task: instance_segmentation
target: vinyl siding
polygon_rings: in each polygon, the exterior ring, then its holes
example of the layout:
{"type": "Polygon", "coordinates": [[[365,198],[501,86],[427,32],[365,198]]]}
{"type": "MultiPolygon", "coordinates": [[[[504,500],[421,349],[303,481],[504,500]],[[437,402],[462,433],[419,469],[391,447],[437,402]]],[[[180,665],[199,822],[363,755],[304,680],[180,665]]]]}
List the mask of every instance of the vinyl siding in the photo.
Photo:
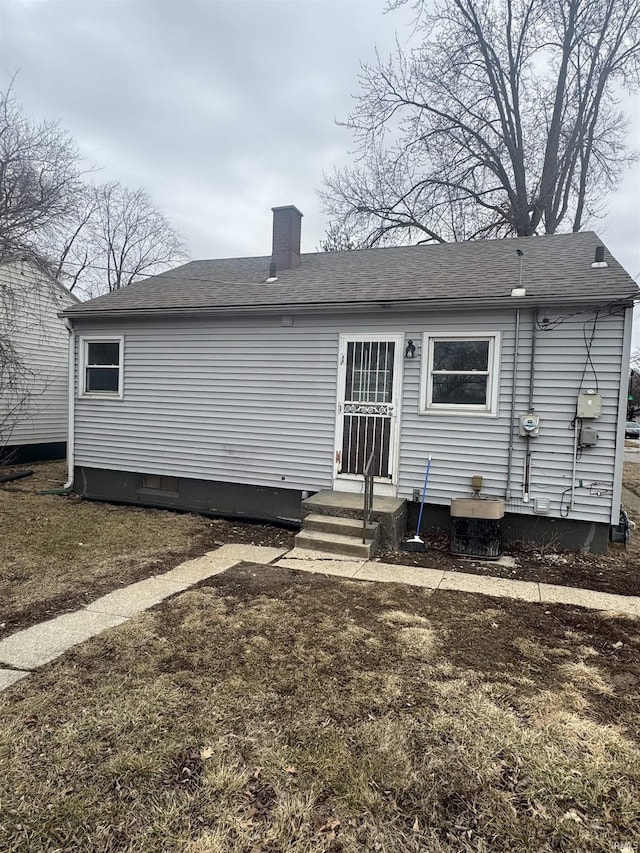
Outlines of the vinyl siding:
{"type": "MultiPolygon", "coordinates": [[[[548,310],[549,330],[537,332],[533,408],[541,417],[539,436],[531,438],[531,480],[529,504],[522,499],[527,440],[518,436],[518,417],[528,411],[533,312],[522,311],[519,346],[512,469],[507,511],[533,514],[533,498],[549,498],[551,505],[549,516],[560,517],[567,512],[571,484],[574,434],[571,425],[586,359],[584,325],[587,320],[589,339],[593,317],[592,311],[558,323],[561,317],[572,312],[570,307],[548,310]]],[[[426,453],[434,455],[429,488],[430,501],[447,505],[451,498],[470,493],[470,477],[475,474],[483,475],[483,493],[504,496],[506,492],[515,320],[514,315],[508,323],[479,318],[469,322],[441,319],[437,334],[476,330],[479,321],[487,331],[503,330],[498,418],[435,415],[411,416],[418,406],[420,367],[411,363],[405,373],[399,494],[409,497],[409,490],[422,480],[426,453]]],[[[569,518],[609,523],[611,516],[624,315],[600,315],[590,353],[597,378],[588,366],[581,391],[597,388],[603,399],[603,416],[589,423],[598,431],[598,445],[583,450],[576,467],[576,487],[574,507],[569,518]]]]}
{"type": "Polygon", "coordinates": [[[76,301],[60,287],[25,261],[0,265],[0,289],[2,293],[0,324],[2,334],[10,339],[24,368],[17,391],[12,394],[3,388],[3,398],[0,404],[0,445],[26,445],[66,441],[68,417],[68,332],[63,321],[56,314],[76,301]],[[16,405],[20,406],[17,414],[9,414],[16,405]]]}
{"type": "MultiPolygon", "coordinates": [[[[427,498],[432,502],[447,505],[451,498],[470,493],[470,476],[484,476],[483,494],[505,496],[513,370],[515,311],[472,314],[369,314],[346,319],[334,316],[295,315],[292,327],[281,327],[280,317],[175,319],[155,322],[75,321],[78,334],[124,334],[124,396],[122,400],[77,398],[75,412],[76,465],[315,491],[333,486],[339,333],[386,332],[414,339],[417,358],[403,361],[398,492],[407,499],[422,483],[427,454],[434,456],[427,498]],[[460,335],[465,332],[502,333],[498,416],[419,413],[423,333],[460,335]]],[[[593,312],[565,318],[573,309],[560,306],[540,313],[549,318],[549,330],[537,332],[534,407],[541,417],[540,436],[531,439],[532,464],[531,497],[549,497],[552,517],[567,509],[561,495],[571,484],[573,433],[570,428],[585,361],[584,321],[589,339],[593,312]]],[[[599,434],[598,446],[585,450],[577,465],[576,480],[582,480],[570,518],[610,522],[624,316],[602,313],[598,319],[591,354],[603,403],[603,416],[594,423],[599,434]]],[[[516,418],[527,411],[533,314],[522,310],[517,379],[516,418]]],[[[521,500],[526,441],[515,435],[508,510],[532,514],[532,505],[521,500]]],[[[592,370],[588,366],[582,390],[597,386],[592,370]]]]}

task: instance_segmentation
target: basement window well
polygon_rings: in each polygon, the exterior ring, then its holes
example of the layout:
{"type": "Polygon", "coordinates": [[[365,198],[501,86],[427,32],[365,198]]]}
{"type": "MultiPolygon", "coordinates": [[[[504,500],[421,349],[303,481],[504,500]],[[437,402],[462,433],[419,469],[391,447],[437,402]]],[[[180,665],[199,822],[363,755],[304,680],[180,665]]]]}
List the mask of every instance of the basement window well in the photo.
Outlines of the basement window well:
{"type": "Polygon", "coordinates": [[[85,396],[121,399],[123,386],[123,337],[80,337],[80,395],[85,396]]]}
{"type": "Polygon", "coordinates": [[[457,336],[424,335],[420,410],[422,414],[446,413],[465,414],[497,415],[498,397],[498,382],[500,351],[500,333],[468,333],[457,336]]]}

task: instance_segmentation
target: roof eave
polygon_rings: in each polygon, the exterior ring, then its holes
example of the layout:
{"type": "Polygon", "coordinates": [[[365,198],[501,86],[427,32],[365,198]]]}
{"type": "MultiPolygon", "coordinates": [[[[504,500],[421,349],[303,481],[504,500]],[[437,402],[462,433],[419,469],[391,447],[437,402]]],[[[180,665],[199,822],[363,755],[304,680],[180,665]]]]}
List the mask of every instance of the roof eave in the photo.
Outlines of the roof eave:
{"type": "Polygon", "coordinates": [[[58,315],[72,320],[183,316],[199,316],[237,314],[331,313],[348,311],[352,313],[367,313],[378,310],[392,311],[415,310],[446,310],[460,311],[470,308],[477,309],[533,307],[541,305],[560,304],[592,305],[623,302],[631,304],[640,298],[640,294],[615,293],[599,296],[586,296],[550,295],[515,297],[509,296],[448,299],[377,300],[362,302],[281,303],[275,304],[153,308],[98,309],[90,311],[75,310],[71,307],[58,315]]]}

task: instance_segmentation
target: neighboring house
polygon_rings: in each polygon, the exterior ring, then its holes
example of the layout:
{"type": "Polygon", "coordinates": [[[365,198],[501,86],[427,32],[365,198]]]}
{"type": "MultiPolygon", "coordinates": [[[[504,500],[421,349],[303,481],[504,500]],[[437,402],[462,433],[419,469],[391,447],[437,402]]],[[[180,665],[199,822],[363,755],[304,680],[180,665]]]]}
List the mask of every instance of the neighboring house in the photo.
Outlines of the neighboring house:
{"type": "Polygon", "coordinates": [[[635,283],[592,233],[300,255],[300,212],[293,206],[274,209],[273,256],[194,262],[65,311],[73,326],[77,383],[73,429],[75,489],[88,497],[284,521],[300,519],[301,499],[320,490],[363,491],[363,465],[373,450],[376,493],[408,499],[414,517],[428,454],[432,456],[425,530],[447,529],[451,499],[472,494],[471,477],[482,476],[482,495],[505,499],[505,531],[509,537],[604,550],[611,524],[619,521],[629,356],[635,283]]]}
{"type": "Polygon", "coordinates": [[[16,258],[0,263],[0,461],[21,462],[65,457],[68,432],[69,334],[64,320],[57,315],[79,301],[33,261],[16,258]]]}

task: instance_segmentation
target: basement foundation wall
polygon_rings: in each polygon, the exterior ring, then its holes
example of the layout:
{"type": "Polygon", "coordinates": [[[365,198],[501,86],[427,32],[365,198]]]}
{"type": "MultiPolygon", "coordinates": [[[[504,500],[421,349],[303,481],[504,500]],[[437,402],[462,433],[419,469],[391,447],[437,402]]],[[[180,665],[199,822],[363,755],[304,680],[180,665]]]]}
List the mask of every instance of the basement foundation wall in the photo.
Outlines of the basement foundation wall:
{"type": "MultiPolygon", "coordinates": [[[[199,513],[207,515],[278,524],[298,528],[301,523],[301,508],[303,493],[298,490],[268,488],[242,484],[184,478],[177,478],[175,491],[144,488],[142,473],[99,469],[79,466],[74,469],[74,491],[87,499],[199,513]]],[[[535,546],[605,554],[608,550],[609,526],[601,523],[537,516],[528,516],[506,513],[501,524],[503,543],[521,542],[535,546]]],[[[450,535],[450,514],[448,506],[425,504],[421,531],[426,535],[450,535]]],[[[420,503],[408,501],[407,529],[413,532],[417,523],[420,503]]]]}
{"type": "Polygon", "coordinates": [[[89,468],[79,466],[74,469],[74,492],[87,499],[199,513],[216,517],[234,518],[276,524],[298,528],[300,524],[302,494],[300,490],[272,489],[241,484],[185,478],[175,478],[175,490],[145,488],[142,473],[89,468]]]}
{"type": "MultiPolygon", "coordinates": [[[[503,544],[522,543],[536,547],[546,547],[554,549],[577,551],[583,550],[598,554],[607,554],[609,542],[609,525],[600,523],[540,516],[521,515],[507,512],[502,520],[501,527],[503,544]]],[[[426,535],[450,534],[450,512],[447,506],[425,504],[422,522],[422,533],[426,535]]],[[[408,501],[408,529],[413,532],[416,526],[420,507],[419,503],[408,501]]]]}
{"type": "Polygon", "coordinates": [[[6,446],[0,450],[0,465],[8,465],[23,464],[32,462],[51,461],[66,459],[66,442],[53,442],[46,443],[6,446]]]}

